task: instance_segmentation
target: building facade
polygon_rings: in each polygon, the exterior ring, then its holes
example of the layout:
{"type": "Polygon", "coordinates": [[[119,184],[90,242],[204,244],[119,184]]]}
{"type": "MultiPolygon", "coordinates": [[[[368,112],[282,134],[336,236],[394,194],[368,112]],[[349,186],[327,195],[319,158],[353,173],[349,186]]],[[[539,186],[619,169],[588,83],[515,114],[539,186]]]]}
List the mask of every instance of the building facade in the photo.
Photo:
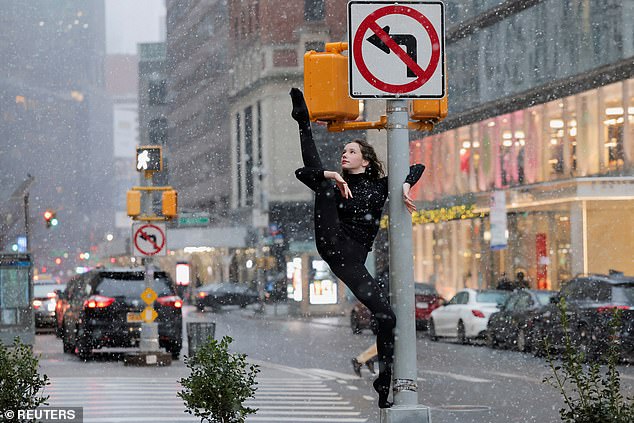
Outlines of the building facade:
{"type": "Polygon", "coordinates": [[[227,181],[230,165],[228,158],[230,141],[227,106],[228,102],[227,93],[229,86],[229,68],[227,64],[229,27],[226,0],[167,0],[166,66],[168,97],[167,128],[170,157],[169,183],[179,191],[179,207],[181,211],[207,212],[219,226],[226,224],[229,207],[230,185],[227,181]]]}
{"type": "Polygon", "coordinates": [[[415,279],[434,280],[443,294],[450,295],[462,287],[493,287],[503,271],[510,276],[521,270],[529,276],[533,288],[558,289],[565,280],[578,273],[606,273],[612,269],[634,274],[634,262],[628,250],[634,240],[634,222],[629,217],[634,207],[634,38],[630,23],[634,17],[634,3],[615,1],[546,1],[538,2],[484,1],[447,1],[447,51],[450,107],[448,119],[429,136],[415,137],[411,145],[412,160],[426,163],[428,170],[415,192],[423,210],[414,217],[415,279]],[[497,191],[505,192],[507,217],[507,248],[492,251],[489,217],[492,193],[497,191]]]}
{"type": "Polygon", "coordinates": [[[38,264],[48,265],[52,274],[65,273],[75,266],[78,251],[86,251],[100,241],[113,222],[112,190],[112,110],[104,85],[105,36],[104,1],[81,3],[70,1],[51,2],[36,0],[29,2],[3,2],[0,20],[3,29],[0,34],[0,117],[0,180],[4,186],[16,186],[29,173],[37,179],[31,190],[32,249],[38,264]],[[46,209],[56,210],[59,225],[53,230],[45,230],[42,215],[46,209]],[[53,265],[55,258],[63,259],[61,265],[53,265]]]}

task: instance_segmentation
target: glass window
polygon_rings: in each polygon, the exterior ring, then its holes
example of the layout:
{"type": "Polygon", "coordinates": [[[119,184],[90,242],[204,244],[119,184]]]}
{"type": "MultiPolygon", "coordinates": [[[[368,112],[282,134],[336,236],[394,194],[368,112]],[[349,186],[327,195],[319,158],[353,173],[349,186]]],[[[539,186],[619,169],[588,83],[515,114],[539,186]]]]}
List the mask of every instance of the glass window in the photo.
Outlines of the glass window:
{"type": "Polygon", "coordinates": [[[148,86],[149,104],[152,105],[160,105],[166,103],[167,93],[167,84],[166,80],[160,80],[156,81],[150,81],[148,86]]]}
{"type": "Polygon", "coordinates": [[[518,311],[527,309],[531,306],[532,302],[530,295],[526,293],[521,293],[516,304],[516,308],[518,311]]]}
{"type": "Polygon", "coordinates": [[[508,311],[514,311],[516,303],[517,303],[518,297],[517,295],[512,295],[508,297],[504,305],[504,309],[508,311]]]}
{"type": "Polygon", "coordinates": [[[624,127],[625,111],[623,106],[622,91],[622,83],[620,82],[603,87],[602,92],[603,105],[602,106],[602,122],[603,138],[604,144],[602,153],[604,169],[608,171],[619,171],[623,169],[624,163],[624,149],[623,145],[624,137],[624,127]]]}
{"type": "Polygon", "coordinates": [[[628,284],[630,285],[617,285],[612,288],[612,301],[618,304],[623,304],[631,306],[634,306],[634,285],[628,284]]]}
{"type": "Polygon", "coordinates": [[[476,301],[480,303],[495,303],[499,305],[503,304],[508,296],[511,294],[507,291],[487,291],[478,293],[476,297],[476,301]]]}
{"type": "Polygon", "coordinates": [[[537,293],[536,292],[536,296],[537,300],[540,305],[545,305],[549,304],[550,300],[556,293],[554,292],[549,292],[541,291],[537,293]]]}
{"type": "Polygon", "coordinates": [[[628,100],[625,105],[627,109],[627,122],[626,129],[624,132],[624,157],[630,167],[634,162],[634,79],[630,79],[624,86],[624,97],[628,100]]]}
{"type": "Polygon", "coordinates": [[[305,0],[304,5],[304,17],[306,21],[320,21],[324,19],[325,15],[325,7],[324,0],[305,0]]]}
{"type": "Polygon", "coordinates": [[[561,177],[564,173],[564,131],[563,110],[564,104],[562,99],[546,104],[548,140],[548,160],[549,170],[548,179],[556,179],[561,177]]]}
{"type": "Polygon", "coordinates": [[[597,90],[591,90],[591,91],[581,94],[575,96],[576,104],[576,116],[581,117],[576,122],[577,133],[576,134],[576,164],[578,176],[585,176],[599,173],[599,158],[598,143],[599,135],[598,100],[599,94],[597,90]]]}
{"type": "MultiPolygon", "coordinates": [[[[141,293],[145,290],[145,282],[141,279],[136,280],[132,279],[116,279],[104,278],[99,284],[95,292],[98,295],[102,295],[110,297],[123,296],[130,298],[140,298],[141,293]]],[[[163,278],[159,279],[154,279],[152,282],[152,289],[156,292],[158,296],[172,295],[173,291],[170,285],[169,280],[163,278]]]]}

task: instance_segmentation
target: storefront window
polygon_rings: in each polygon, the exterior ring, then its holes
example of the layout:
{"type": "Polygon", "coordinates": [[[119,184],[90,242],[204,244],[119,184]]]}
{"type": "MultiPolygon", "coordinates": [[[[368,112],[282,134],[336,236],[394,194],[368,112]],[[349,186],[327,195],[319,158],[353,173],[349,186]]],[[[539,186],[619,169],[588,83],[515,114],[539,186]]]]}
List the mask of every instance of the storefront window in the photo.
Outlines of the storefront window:
{"type": "Polygon", "coordinates": [[[597,90],[593,90],[575,96],[576,120],[576,164],[578,176],[585,176],[599,173],[599,133],[598,98],[599,96],[597,90]]]}
{"type": "Polygon", "coordinates": [[[503,188],[510,186],[512,184],[513,164],[513,133],[510,115],[504,115],[497,118],[498,129],[497,134],[498,138],[501,134],[501,139],[497,139],[497,145],[496,149],[497,155],[496,163],[499,170],[496,175],[496,187],[503,188]]]}
{"type": "Polygon", "coordinates": [[[622,170],[624,165],[624,128],[625,112],[622,99],[622,82],[603,87],[602,123],[604,147],[602,153],[602,162],[605,170],[609,172],[613,172],[622,170]]]}
{"type": "Polygon", "coordinates": [[[627,120],[625,123],[626,130],[624,132],[625,136],[623,146],[624,154],[627,165],[631,171],[634,160],[634,79],[631,79],[623,84],[624,88],[624,98],[628,100],[623,106],[627,111],[627,120]]]}
{"type": "Polygon", "coordinates": [[[576,105],[575,95],[567,98],[563,99],[564,105],[564,119],[565,123],[564,142],[565,165],[568,174],[575,177],[577,170],[577,160],[576,156],[577,152],[577,128],[576,105]]]}
{"type": "Polygon", "coordinates": [[[456,179],[457,188],[460,193],[464,193],[470,190],[469,182],[472,170],[471,164],[472,154],[472,143],[470,131],[471,126],[464,126],[456,130],[457,134],[458,154],[459,160],[458,173],[456,179]]]}
{"type": "Polygon", "coordinates": [[[547,123],[548,137],[549,141],[548,146],[548,160],[549,170],[548,179],[557,179],[562,177],[564,173],[564,127],[563,112],[564,104],[563,100],[558,100],[546,104],[547,123]]]}

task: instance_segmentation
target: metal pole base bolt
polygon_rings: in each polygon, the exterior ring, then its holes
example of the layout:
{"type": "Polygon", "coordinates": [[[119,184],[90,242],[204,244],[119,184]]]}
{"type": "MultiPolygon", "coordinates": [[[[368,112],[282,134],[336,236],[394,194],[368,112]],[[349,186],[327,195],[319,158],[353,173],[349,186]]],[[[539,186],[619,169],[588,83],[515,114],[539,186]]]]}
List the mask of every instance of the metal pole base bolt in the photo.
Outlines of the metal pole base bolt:
{"type": "Polygon", "coordinates": [[[380,423],[431,423],[431,417],[429,408],[422,405],[397,405],[390,408],[381,409],[380,416],[380,423]]]}

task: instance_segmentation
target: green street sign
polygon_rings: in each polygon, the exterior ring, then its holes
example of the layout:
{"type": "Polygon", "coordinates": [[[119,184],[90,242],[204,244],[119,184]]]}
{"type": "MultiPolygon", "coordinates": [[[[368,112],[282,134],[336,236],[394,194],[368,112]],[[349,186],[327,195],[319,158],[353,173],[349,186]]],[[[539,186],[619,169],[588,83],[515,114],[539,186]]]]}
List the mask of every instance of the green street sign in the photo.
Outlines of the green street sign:
{"type": "Polygon", "coordinates": [[[178,226],[208,226],[210,221],[209,217],[205,216],[180,216],[178,219],[178,226]]]}

